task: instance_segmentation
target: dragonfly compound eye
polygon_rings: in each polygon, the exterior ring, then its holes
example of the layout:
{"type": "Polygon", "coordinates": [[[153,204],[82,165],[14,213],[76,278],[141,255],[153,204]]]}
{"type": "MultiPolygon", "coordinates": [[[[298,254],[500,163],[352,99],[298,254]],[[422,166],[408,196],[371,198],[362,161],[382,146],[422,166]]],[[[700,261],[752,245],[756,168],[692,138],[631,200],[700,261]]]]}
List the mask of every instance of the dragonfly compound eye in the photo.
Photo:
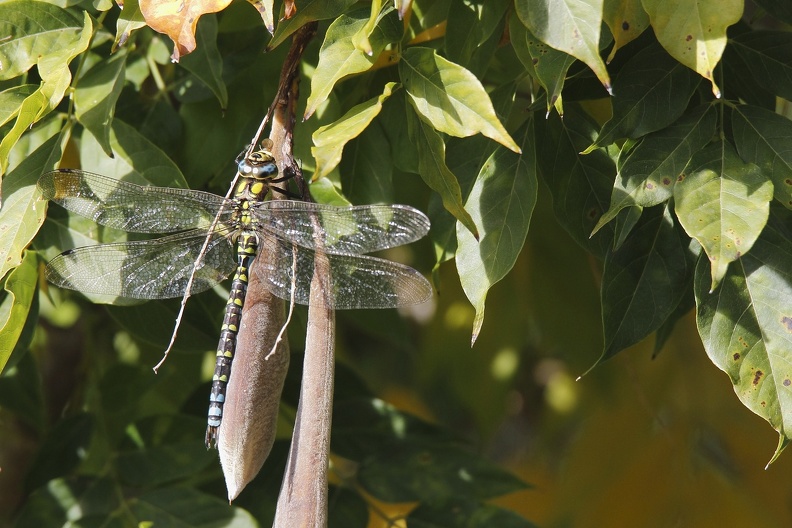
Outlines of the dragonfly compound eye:
{"type": "Polygon", "coordinates": [[[278,174],[278,168],[271,154],[265,151],[258,151],[253,153],[247,158],[239,162],[238,169],[241,175],[258,179],[271,178],[278,174]]]}

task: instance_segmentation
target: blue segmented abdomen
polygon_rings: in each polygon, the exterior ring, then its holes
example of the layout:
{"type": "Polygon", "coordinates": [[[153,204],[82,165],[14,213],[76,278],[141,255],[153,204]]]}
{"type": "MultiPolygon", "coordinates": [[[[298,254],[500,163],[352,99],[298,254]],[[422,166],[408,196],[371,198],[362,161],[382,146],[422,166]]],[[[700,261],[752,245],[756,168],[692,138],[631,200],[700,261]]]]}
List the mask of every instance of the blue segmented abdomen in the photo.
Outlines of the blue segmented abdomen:
{"type": "Polygon", "coordinates": [[[206,444],[208,449],[217,444],[217,432],[222,420],[222,413],[226,390],[230,375],[238,335],[241,316],[248,284],[248,275],[251,264],[257,252],[257,241],[254,235],[242,233],[239,238],[237,245],[238,266],[232,281],[231,290],[226,308],[216,355],[216,363],[210,395],[210,402],[207,421],[206,444]]]}

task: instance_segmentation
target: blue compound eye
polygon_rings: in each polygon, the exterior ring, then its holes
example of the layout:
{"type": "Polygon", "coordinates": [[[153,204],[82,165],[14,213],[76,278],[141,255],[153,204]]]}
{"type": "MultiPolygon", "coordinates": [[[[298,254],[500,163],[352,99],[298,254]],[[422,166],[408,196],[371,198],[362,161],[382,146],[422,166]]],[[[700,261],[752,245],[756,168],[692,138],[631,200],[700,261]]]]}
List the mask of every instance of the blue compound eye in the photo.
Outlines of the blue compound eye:
{"type": "Polygon", "coordinates": [[[278,169],[273,157],[269,152],[261,150],[253,153],[247,158],[239,162],[238,169],[241,175],[256,178],[270,178],[278,174],[278,169]]]}

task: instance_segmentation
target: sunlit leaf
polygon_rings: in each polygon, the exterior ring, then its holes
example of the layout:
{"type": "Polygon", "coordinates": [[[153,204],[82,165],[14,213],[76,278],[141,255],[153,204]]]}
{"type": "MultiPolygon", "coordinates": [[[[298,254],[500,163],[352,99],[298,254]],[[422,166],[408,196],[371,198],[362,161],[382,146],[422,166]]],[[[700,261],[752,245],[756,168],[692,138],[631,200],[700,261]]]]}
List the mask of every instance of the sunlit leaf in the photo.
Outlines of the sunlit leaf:
{"type": "Polygon", "coordinates": [[[777,95],[792,100],[792,34],[787,31],[752,31],[738,35],[729,42],[731,46],[743,60],[750,71],[750,75],[764,88],[777,95]]]}
{"type": "Polygon", "coordinates": [[[641,0],[604,0],[603,11],[603,20],[608,26],[614,38],[615,43],[608,57],[606,62],[610,63],[618,50],[641,35],[645,29],[649,26],[649,18],[641,4],[641,0]]]}
{"type": "Polygon", "coordinates": [[[710,260],[712,274],[711,289],[715,289],[725,274],[730,263],[738,259],[749,251],[764,227],[769,213],[769,203],[773,195],[773,184],[757,165],[743,162],[730,144],[724,141],[714,143],[697,154],[691,161],[684,177],[677,182],[674,188],[675,209],[678,217],[686,232],[700,243],[710,260]]]}
{"type": "Polygon", "coordinates": [[[604,87],[610,92],[611,82],[606,67],[599,54],[600,33],[603,13],[603,0],[516,0],[515,5],[516,13],[531,33],[543,42],[580,60],[592,69],[604,87]]]}
{"type": "Polygon", "coordinates": [[[709,266],[706,258],[700,258],[696,271],[695,287],[698,329],[708,355],[714,364],[729,375],[737,395],[746,407],[769,422],[780,435],[780,441],[774,459],[789,441],[792,428],[792,244],[779,227],[770,222],[753,246],[752,250],[730,266],[718,290],[711,293],[709,266]]]}
{"type": "Polygon", "coordinates": [[[568,69],[574,62],[574,57],[561,51],[554,49],[537,38],[529,31],[517,17],[511,17],[509,25],[511,43],[520,61],[525,67],[539,82],[547,93],[547,104],[548,112],[553,105],[561,116],[563,114],[563,104],[561,94],[568,69]]]}
{"type": "Polygon", "coordinates": [[[479,132],[516,152],[520,149],[501,124],[495,112],[489,97],[478,79],[467,70],[437,55],[436,51],[428,48],[413,47],[404,50],[399,66],[399,75],[413,106],[419,114],[437,130],[458,137],[467,137],[479,132]]]}
{"type": "Polygon", "coordinates": [[[368,40],[372,48],[372,55],[369,55],[355,47],[351,38],[366,25],[368,10],[363,9],[337,18],[329,27],[320,51],[319,59],[316,70],[311,78],[311,91],[306,104],[305,119],[311,116],[319,105],[325,101],[337,82],[347,76],[366,71],[370,69],[386,45],[399,39],[402,33],[402,27],[397,18],[394,10],[388,9],[380,13],[376,27],[372,31],[368,40]]]}
{"type": "Polygon", "coordinates": [[[274,0],[246,0],[259,11],[265,26],[270,34],[274,34],[275,29],[274,18],[274,0]]]}
{"type": "MultiPolygon", "coordinates": [[[[4,172],[7,167],[9,151],[26,130],[59,104],[72,80],[69,64],[72,59],[87,49],[92,31],[92,23],[88,13],[84,11],[84,25],[81,30],[55,31],[56,38],[48,42],[47,48],[37,57],[38,73],[42,80],[39,89],[26,98],[21,107],[13,127],[0,142],[0,173],[4,172]]],[[[5,51],[11,51],[12,56],[7,58],[16,59],[19,54],[23,61],[29,58],[15,48],[3,50],[0,42],[0,67],[4,58],[1,54],[5,51]]],[[[25,36],[26,32],[21,32],[20,37],[24,45],[26,40],[25,36]]],[[[40,39],[33,37],[32,41],[34,48],[40,39]]],[[[16,38],[9,41],[16,42],[16,38]]],[[[1,7],[9,4],[0,4],[1,7]]]]}
{"type": "Polygon", "coordinates": [[[125,48],[96,65],[81,78],[75,90],[74,98],[75,114],[79,122],[89,130],[100,144],[107,155],[113,155],[109,142],[110,127],[113,117],[116,104],[125,80],[125,70],[127,53],[125,48]]]}
{"type": "Polygon", "coordinates": [[[759,165],[765,174],[772,179],[774,186],[774,197],[788,208],[792,209],[792,152],[789,141],[792,136],[792,121],[766,109],[748,105],[741,105],[733,109],[731,119],[735,145],[739,154],[744,161],[759,165]]]}
{"type": "Polygon", "coordinates": [[[458,223],[456,233],[458,245],[456,253],[456,263],[463,289],[476,310],[471,342],[475,342],[484,320],[485,303],[489,289],[503,278],[512,268],[524,245],[536,199],[538,185],[533,124],[530,120],[515,134],[519,141],[523,154],[516,154],[503,147],[498,147],[483,166],[465,204],[478,229],[480,240],[476,240],[468,230],[458,223]]]}
{"type": "Polygon", "coordinates": [[[15,86],[0,92],[0,126],[5,124],[18,115],[26,98],[36,91],[38,85],[26,84],[19,86],[15,86]]]}
{"type": "Polygon", "coordinates": [[[603,127],[595,142],[587,151],[597,146],[606,146],[621,138],[636,138],[664,128],[678,119],[683,113],[700,80],[695,74],[675,60],[659,46],[655,45],[643,49],[626,63],[614,81],[613,116],[603,127]]]}
{"type": "Polygon", "coordinates": [[[217,21],[215,16],[206,17],[195,33],[197,45],[196,51],[183,59],[181,65],[207,86],[219,101],[222,110],[226,109],[228,102],[227,88],[222,76],[223,60],[217,47],[217,21]]]}
{"type": "Polygon", "coordinates": [[[39,177],[44,171],[56,168],[61,158],[62,145],[66,137],[65,133],[60,137],[53,137],[38,148],[7,176],[2,182],[3,205],[0,211],[0,277],[4,276],[8,271],[21,263],[24,249],[29,245],[45,218],[46,206],[35,187],[39,177]]]}
{"type": "Polygon", "coordinates": [[[230,4],[232,0],[139,0],[140,9],[148,25],[153,29],[170,37],[174,44],[174,48],[171,58],[174,62],[178,62],[181,56],[188,54],[196,49],[196,27],[201,16],[209,13],[213,13],[223,10],[230,4]]]}
{"type": "Polygon", "coordinates": [[[328,125],[323,126],[316,130],[312,136],[314,146],[311,150],[316,162],[315,180],[330,173],[340,162],[343,149],[348,141],[361,134],[382,109],[382,104],[391,94],[396,83],[386,83],[382,94],[352,108],[338,120],[328,125]]]}
{"type": "Polygon", "coordinates": [[[610,208],[599,220],[593,232],[595,233],[604,225],[614,219],[623,208],[632,206],[649,207],[659,204],[672,197],[674,185],[693,155],[709,143],[715,132],[717,117],[717,109],[711,105],[705,105],[694,110],[669,127],[647,135],[634,147],[620,164],[611,196],[610,208]]]}
{"type": "MultiPolygon", "coordinates": [[[[376,26],[382,6],[382,0],[372,0],[370,7],[370,14],[368,19],[364,25],[352,36],[352,42],[356,49],[369,56],[373,56],[373,49],[371,44],[369,41],[369,37],[376,26]]],[[[388,11],[392,10],[392,8],[389,4],[388,11]]]]}
{"type": "Polygon", "coordinates": [[[0,301],[0,372],[3,371],[22,333],[34,296],[37,292],[36,288],[38,276],[38,260],[35,253],[31,251],[27,251],[19,265],[9,273],[4,285],[5,296],[0,301]]]}
{"type": "Polygon", "coordinates": [[[113,46],[113,49],[124,46],[133,32],[141,28],[146,26],[146,22],[141,11],[138,0],[125,0],[122,5],[122,9],[116,24],[116,34],[113,46]]]}
{"type": "Polygon", "coordinates": [[[603,326],[605,341],[605,347],[599,362],[606,360],[626,348],[639,342],[661,327],[679,303],[685,292],[692,274],[694,261],[688,250],[690,240],[679,227],[667,206],[645,210],[640,221],[622,246],[606,256],[601,289],[603,326]]]}
{"type": "Polygon", "coordinates": [[[445,161],[445,146],[443,140],[435,130],[424,122],[412,111],[408,111],[408,135],[417,148],[419,173],[429,187],[440,195],[444,207],[474,235],[478,236],[477,228],[469,213],[464,208],[460,187],[455,175],[448,168],[445,161]]]}
{"type": "Polygon", "coordinates": [[[72,13],[51,3],[18,0],[0,3],[0,35],[4,36],[0,42],[0,79],[11,79],[27,71],[44,58],[72,48],[79,39],[84,23],[72,13]]]}
{"type": "Polygon", "coordinates": [[[306,24],[315,21],[335,18],[343,13],[356,2],[353,0],[307,0],[300,3],[300,9],[295,16],[282,20],[278,25],[271,41],[267,46],[268,51],[273,49],[278,46],[283,42],[293,33],[306,24]]]}
{"type": "Polygon", "coordinates": [[[720,60],[727,41],[726,30],[729,26],[736,23],[742,15],[744,2],[740,0],[723,0],[719,2],[702,2],[695,0],[678,0],[671,2],[664,0],[642,0],[642,4],[648,15],[657,39],[668,52],[681,63],[695,71],[712,83],[712,90],[715,97],[720,97],[720,90],[716,84],[713,76],[715,67],[720,60]]]}

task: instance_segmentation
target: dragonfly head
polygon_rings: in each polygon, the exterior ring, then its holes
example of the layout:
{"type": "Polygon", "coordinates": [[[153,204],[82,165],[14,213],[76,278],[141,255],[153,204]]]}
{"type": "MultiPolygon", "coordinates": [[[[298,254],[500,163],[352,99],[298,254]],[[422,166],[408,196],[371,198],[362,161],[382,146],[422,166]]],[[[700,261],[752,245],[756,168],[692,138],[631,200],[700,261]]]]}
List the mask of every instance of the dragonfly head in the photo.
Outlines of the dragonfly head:
{"type": "Polygon", "coordinates": [[[241,176],[252,178],[259,180],[267,179],[271,179],[278,174],[278,169],[273,156],[268,150],[262,149],[254,152],[244,159],[239,162],[238,169],[241,176]]]}

